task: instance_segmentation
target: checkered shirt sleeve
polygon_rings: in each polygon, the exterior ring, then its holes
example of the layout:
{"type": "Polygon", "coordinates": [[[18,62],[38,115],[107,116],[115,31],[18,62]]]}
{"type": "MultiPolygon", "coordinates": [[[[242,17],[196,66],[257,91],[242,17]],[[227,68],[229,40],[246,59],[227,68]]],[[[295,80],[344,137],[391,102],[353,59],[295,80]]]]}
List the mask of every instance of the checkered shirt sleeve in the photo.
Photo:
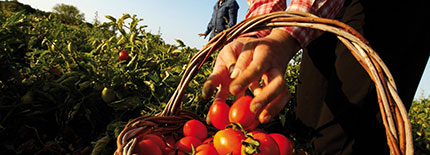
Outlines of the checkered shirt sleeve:
{"type": "MultiPolygon", "coordinates": [[[[298,11],[311,13],[320,17],[327,18],[335,18],[342,8],[344,0],[292,0],[288,6],[287,11],[298,11]]],[[[248,0],[248,4],[249,10],[246,16],[246,18],[278,11],[282,11],[286,9],[285,0],[248,0]]],[[[280,28],[285,30],[289,33],[299,42],[302,47],[306,47],[311,41],[322,34],[322,31],[307,28],[295,27],[284,27],[280,28]]],[[[259,37],[263,37],[269,34],[271,30],[264,30],[245,34],[248,35],[255,35],[259,37]]]]}

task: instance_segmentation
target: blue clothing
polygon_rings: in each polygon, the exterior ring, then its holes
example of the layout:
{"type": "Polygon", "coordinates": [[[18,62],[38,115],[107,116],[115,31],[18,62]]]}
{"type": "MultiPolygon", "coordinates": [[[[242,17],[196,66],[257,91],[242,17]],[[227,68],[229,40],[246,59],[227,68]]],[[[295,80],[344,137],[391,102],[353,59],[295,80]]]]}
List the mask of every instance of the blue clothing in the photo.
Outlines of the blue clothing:
{"type": "Polygon", "coordinates": [[[219,1],[216,2],[212,16],[212,17],[207,27],[207,29],[205,33],[207,34],[211,33],[209,40],[210,39],[211,39],[217,34],[223,31],[224,30],[229,28],[235,25],[237,21],[237,14],[239,7],[238,3],[234,0],[225,0],[221,3],[221,5],[219,1]]]}

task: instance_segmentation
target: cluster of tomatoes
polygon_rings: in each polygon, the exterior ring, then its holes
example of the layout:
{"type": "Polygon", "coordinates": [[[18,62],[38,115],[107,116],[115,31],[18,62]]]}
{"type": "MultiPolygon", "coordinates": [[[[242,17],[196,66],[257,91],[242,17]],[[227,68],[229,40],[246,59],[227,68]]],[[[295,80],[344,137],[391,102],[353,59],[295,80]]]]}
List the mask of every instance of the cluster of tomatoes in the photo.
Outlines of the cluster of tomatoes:
{"type": "Polygon", "coordinates": [[[177,141],[171,136],[163,137],[157,135],[151,134],[136,137],[138,142],[132,153],[141,155],[145,154],[152,155],[185,155],[191,153],[202,155],[211,155],[211,151],[212,152],[216,153],[216,151],[211,143],[212,143],[213,138],[208,138],[208,132],[206,126],[201,122],[197,120],[189,120],[184,124],[183,129],[183,137],[177,141]]]}
{"type": "Polygon", "coordinates": [[[164,140],[160,137],[155,135],[145,135],[138,138],[138,143],[134,150],[135,154],[154,154],[158,155],[165,154],[178,154],[213,155],[227,155],[225,154],[242,155],[254,154],[261,155],[291,155],[293,152],[293,143],[282,134],[274,133],[267,133],[260,129],[256,129],[258,122],[256,115],[248,109],[253,98],[249,96],[243,96],[234,102],[230,108],[225,102],[214,102],[211,106],[207,118],[208,123],[212,124],[215,128],[219,129],[212,137],[208,137],[208,131],[205,124],[197,120],[190,120],[185,123],[183,127],[183,137],[176,142],[172,138],[164,140]]]}

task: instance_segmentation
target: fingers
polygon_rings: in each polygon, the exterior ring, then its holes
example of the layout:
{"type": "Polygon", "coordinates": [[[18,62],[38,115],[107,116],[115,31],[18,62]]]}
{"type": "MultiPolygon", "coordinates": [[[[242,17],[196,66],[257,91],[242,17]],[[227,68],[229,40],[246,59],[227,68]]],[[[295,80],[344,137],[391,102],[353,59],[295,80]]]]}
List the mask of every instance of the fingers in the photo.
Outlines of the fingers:
{"type": "Polygon", "coordinates": [[[255,47],[258,44],[253,43],[249,43],[242,46],[242,51],[238,57],[237,62],[236,60],[236,65],[231,75],[231,78],[234,79],[248,66],[252,59],[253,52],[255,47]]]}
{"type": "MultiPolygon", "coordinates": [[[[231,83],[231,79],[227,76],[221,83],[221,84],[215,98],[215,101],[221,101],[225,102],[228,97],[229,93],[228,89],[230,88],[228,88],[230,81],[231,83]]],[[[228,75],[227,73],[226,75],[228,75]]]]}
{"type": "Polygon", "coordinates": [[[254,95],[254,96],[258,96],[260,93],[262,89],[260,85],[259,81],[253,81],[250,85],[249,87],[252,92],[254,95]]]}
{"type": "Polygon", "coordinates": [[[219,85],[221,87],[220,88],[216,95],[216,100],[220,100],[225,101],[229,94],[228,87],[231,81],[230,76],[230,74],[235,66],[236,60],[236,59],[241,51],[240,50],[242,49],[243,43],[239,41],[237,41],[229,44],[224,47],[220,52],[218,56],[212,73],[208,78],[204,84],[202,90],[202,97],[205,99],[209,99],[213,94],[215,90],[219,85]]]}
{"type": "MultiPolygon", "coordinates": [[[[252,51],[254,45],[255,46],[257,45],[250,44],[250,48],[244,47],[243,53],[240,55],[235,67],[235,68],[232,74],[235,74],[235,72],[239,72],[240,76],[237,76],[230,86],[230,93],[234,95],[238,94],[239,93],[245,89],[250,84],[254,81],[258,81],[263,74],[269,69],[270,65],[270,63],[264,60],[267,60],[267,55],[261,54],[257,57],[255,56],[254,52],[255,52],[256,53],[261,52],[259,53],[265,52],[265,51],[256,47],[254,51],[252,51]],[[250,58],[253,57],[252,59],[250,58]]],[[[244,46],[248,46],[248,43],[247,45],[244,46]]]]}
{"type": "Polygon", "coordinates": [[[202,98],[204,99],[208,99],[212,96],[214,92],[216,87],[219,85],[221,80],[220,81],[219,76],[213,74],[211,75],[210,75],[204,84],[202,90],[202,98]]]}
{"type": "Polygon", "coordinates": [[[267,78],[269,82],[268,82],[266,86],[264,86],[259,94],[255,96],[251,103],[250,108],[251,111],[257,114],[259,114],[264,107],[265,106],[277,97],[278,97],[281,92],[285,90],[286,86],[285,87],[285,82],[282,73],[277,69],[272,68],[267,74],[267,78]]]}
{"type": "Polygon", "coordinates": [[[229,94],[228,87],[231,80],[229,77],[228,71],[226,70],[222,70],[224,71],[219,74],[211,74],[208,78],[206,82],[204,84],[202,90],[202,98],[205,99],[209,99],[213,94],[216,88],[219,86],[219,89],[215,97],[215,101],[223,101],[225,102],[229,94]]]}
{"type": "Polygon", "coordinates": [[[223,47],[218,56],[219,59],[220,57],[220,61],[224,62],[225,65],[229,70],[233,68],[233,65],[235,68],[236,61],[239,56],[240,53],[243,46],[243,43],[239,41],[234,41],[236,42],[231,42],[231,43],[223,47]]]}
{"type": "Polygon", "coordinates": [[[202,98],[205,99],[209,99],[213,94],[216,88],[217,87],[226,79],[228,79],[228,72],[226,69],[224,62],[218,58],[213,69],[213,71],[204,84],[202,90],[202,98]]]}
{"type": "Polygon", "coordinates": [[[266,106],[258,116],[260,123],[267,123],[282,110],[287,103],[291,98],[291,96],[289,92],[287,86],[275,99],[266,106]]]}

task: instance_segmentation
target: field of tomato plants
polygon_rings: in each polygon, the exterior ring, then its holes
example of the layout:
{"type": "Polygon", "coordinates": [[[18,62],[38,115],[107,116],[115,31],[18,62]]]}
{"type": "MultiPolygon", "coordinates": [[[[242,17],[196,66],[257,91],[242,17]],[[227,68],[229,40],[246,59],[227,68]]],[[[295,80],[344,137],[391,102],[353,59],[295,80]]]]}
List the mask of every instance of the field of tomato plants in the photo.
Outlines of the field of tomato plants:
{"type": "MultiPolygon", "coordinates": [[[[188,62],[198,50],[190,47],[178,39],[176,44],[166,44],[160,35],[147,32],[144,18],[127,13],[120,17],[104,16],[110,21],[103,23],[88,23],[83,21],[65,22],[58,14],[37,10],[17,2],[1,2],[0,21],[0,154],[112,154],[116,148],[116,138],[129,120],[145,115],[154,115],[162,111],[180,80],[188,62]]],[[[308,144],[310,131],[295,121],[294,114],[294,98],[273,121],[259,128],[269,133],[281,133],[293,142],[295,150],[311,152],[312,146],[308,144]]],[[[202,68],[190,83],[184,96],[181,108],[192,112],[205,119],[213,101],[202,99],[200,90],[206,78],[210,74],[215,54],[202,68]]],[[[414,102],[410,115],[414,133],[416,151],[420,153],[430,154],[430,136],[429,123],[430,103],[427,98],[414,102]]],[[[297,79],[300,58],[299,54],[289,65],[286,78],[293,96],[297,79]]],[[[231,100],[226,104],[233,105],[231,100]]]]}

